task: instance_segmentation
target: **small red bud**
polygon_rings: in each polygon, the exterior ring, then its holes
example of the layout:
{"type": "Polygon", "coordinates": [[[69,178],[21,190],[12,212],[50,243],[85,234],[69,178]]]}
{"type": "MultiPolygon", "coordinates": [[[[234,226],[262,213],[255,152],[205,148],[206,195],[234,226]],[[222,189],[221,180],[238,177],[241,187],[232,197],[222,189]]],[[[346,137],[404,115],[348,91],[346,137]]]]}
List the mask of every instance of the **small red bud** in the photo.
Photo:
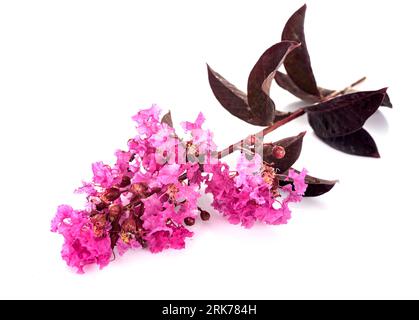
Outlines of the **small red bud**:
{"type": "Polygon", "coordinates": [[[119,187],[124,188],[130,185],[131,181],[130,177],[126,176],[123,176],[119,185],[119,187]]]}
{"type": "Polygon", "coordinates": [[[184,219],[184,223],[188,226],[191,226],[195,224],[195,219],[192,217],[188,217],[184,219]]]}
{"type": "Polygon", "coordinates": [[[208,221],[210,218],[210,213],[204,210],[200,210],[201,212],[200,211],[200,216],[203,221],[208,221]]]}
{"type": "Polygon", "coordinates": [[[276,159],[280,159],[284,158],[285,154],[286,154],[285,149],[281,146],[275,146],[272,150],[272,154],[276,159]]]}

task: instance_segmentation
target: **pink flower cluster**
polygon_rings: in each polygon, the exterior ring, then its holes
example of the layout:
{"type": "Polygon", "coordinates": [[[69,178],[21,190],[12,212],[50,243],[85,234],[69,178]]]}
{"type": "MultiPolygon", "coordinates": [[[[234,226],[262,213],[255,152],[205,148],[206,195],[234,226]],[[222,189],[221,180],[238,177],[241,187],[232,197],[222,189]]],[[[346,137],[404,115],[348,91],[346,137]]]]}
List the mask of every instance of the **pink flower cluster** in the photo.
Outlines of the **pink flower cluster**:
{"type": "Polygon", "coordinates": [[[291,169],[289,171],[289,177],[293,179],[294,189],[291,184],[285,186],[280,188],[273,168],[263,163],[261,158],[258,154],[254,155],[253,159],[249,160],[242,153],[235,172],[231,172],[226,164],[220,164],[212,168],[213,176],[207,180],[206,192],[214,194],[213,207],[224,214],[232,224],[240,224],[247,228],[252,227],[256,221],[274,225],[287,223],[291,213],[288,204],[292,202],[300,202],[306,189],[307,185],[304,181],[306,174],[306,169],[299,174],[291,169]]]}
{"type": "Polygon", "coordinates": [[[214,198],[213,207],[225,215],[231,223],[240,224],[248,228],[258,221],[270,224],[286,223],[290,216],[289,203],[300,201],[306,187],[304,180],[305,170],[300,174],[290,170],[289,176],[293,183],[280,188],[273,168],[263,163],[257,154],[249,161],[243,153],[238,162],[236,171],[230,171],[229,167],[218,159],[212,133],[202,128],[204,117],[200,113],[195,122],[181,123],[187,138],[180,138],[170,125],[160,121],[160,110],[156,105],[141,111],[132,118],[137,124],[137,136],[128,141],[127,150],[116,150],[116,163],[112,166],[99,162],[92,164],[93,177],[91,182],[85,182],[76,192],[86,194],[87,201],[85,210],[76,210],[66,205],[59,206],[55,217],[52,222],[51,230],[64,236],[64,243],[61,255],[68,265],[83,273],[86,265],[97,264],[102,268],[108,264],[112,257],[116,248],[120,256],[130,249],[146,248],[155,253],[168,249],[181,249],[185,247],[185,240],[193,236],[191,229],[200,215],[202,221],[208,220],[210,216],[208,212],[200,208],[197,203],[203,187],[207,193],[212,193],[214,198]]]}

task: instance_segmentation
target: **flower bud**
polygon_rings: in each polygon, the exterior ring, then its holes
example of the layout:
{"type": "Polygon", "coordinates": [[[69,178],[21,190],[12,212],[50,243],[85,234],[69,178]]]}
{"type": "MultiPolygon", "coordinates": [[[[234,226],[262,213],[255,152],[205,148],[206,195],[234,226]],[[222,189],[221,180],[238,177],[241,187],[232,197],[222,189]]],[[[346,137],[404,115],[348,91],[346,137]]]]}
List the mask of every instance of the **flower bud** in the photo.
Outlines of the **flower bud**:
{"type": "Polygon", "coordinates": [[[151,189],[147,194],[147,196],[149,196],[156,193],[156,194],[160,193],[162,189],[159,187],[155,187],[151,189]]]}
{"type": "Polygon", "coordinates": [[[93,225],[93,231],[95,236],[97,237],[101,237],[105,235],[107,221],[106,216],[107,215],[99,213],[91,217],[91,221],[93,225]]]}
{"type": "Polygon", "coordinates": [[[130,190],[133,193],[140,196],[141,198],[145,197],[148,189],[147,185],[144,183],[135,183],[131,185],[130,190]]]}
{"type": "Polygon", "coordinates": [[[111,222],[114,221],[118,219],[120,215],[122,210],[121,206],[117,204],[114,204],[109,207],[109,217],[111,222]]]}
{"type": "Polygon", "coordinates": [[[120,188],[124,188],[130,185],[131,181],[130,177],[126,176],[123,176],[119,185],[120,188]]]}
{"type": "Polygon", "coordinates": [[[274,158],[279,159],[280,159],[284,158],[285,154],[286,154],[285,149],[281,146],[275,146],[272,150],[272,154],[274,158]]]}
{"type": "Polygon", "coordinates": [[[110,202],[114,201],[119,198],[120,194],[120,193],[119,189],[113,187],[111,188],[106,190],[104,194],[103,193],[103,197],[106,201],[110,202]]]}
{"type": "Polygon", "coordinates": [[[169,195],[166,193],[165,193],[160,197],[160,201],[163,203],[167,202],[168,200],[169,202],[169,195]]]}
{"type": "Polygon", "coordinates": [[[204,210],[201,210],[200,208],[200,216],[203,221],[208,221],[210,218],[210,213],[204,210]]]}
{"type": "Polygon", "coordinates": [[[135,220],[132,218],[127,218],[122,224],[122,231],[133,234],[136,233],[136,229],[137,229],[135,220]]]}
{"type": "Polygon", "coordinates": [[[136,218],[137,216],[137,218],[142,216],[144,212],[144,203],[140,201],[135,207],[133,210],[133,213],[136,218]]]}
{"type": "Polygon", "coordinates": [[[105,207],[106,209],[108,205],[104,202],[101,202],[95,205],[96,206],[96,210],[99,211],[101,211],[105,209],[105,207]]]}
{"type": "Polygon", "coordinates": [[[188,226],[191,226],[195,224],[195,219],[192,217],[187,217],[184,219],[184,223],[188,226]]]}

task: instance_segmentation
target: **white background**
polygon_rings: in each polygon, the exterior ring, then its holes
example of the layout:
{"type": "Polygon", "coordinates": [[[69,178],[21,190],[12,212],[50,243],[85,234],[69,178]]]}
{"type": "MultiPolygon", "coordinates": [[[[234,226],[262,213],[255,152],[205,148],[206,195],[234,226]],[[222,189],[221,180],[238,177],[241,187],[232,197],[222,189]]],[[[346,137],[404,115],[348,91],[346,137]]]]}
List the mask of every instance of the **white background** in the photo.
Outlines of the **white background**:
{"type": "MultiPolygon", "coordinates": [[[[91,177],[90,163],[100,160],[112,161],[114,149],[122,147],[135,132],[130,116],[154,102],[172,111],[175,122],[194,119],[199,111],[203,111],[220,147],[224,147],[259,129],[246,124],[225,112],[213,96],[207,81],[206,62],[240,88],[245,88],[249,71],[263,51],[280,40],[283,25],[291,14],[304,3],[300,1],[0,1],[0,216],[0,298],[162,298],[167,299],[220,298],[419,298],[419,218],[417,181],[418,57],[417,32],[419,25],[414,1],[307,1],[306,36],[319,86],[341,88],[365,75],[369,77],[361,89],[377,89],[388,86],[395,109],[382,108],[365,125],[377,141],[382,159],[372,159],[350,156],[331,149],[316,139],[303,117],[267,137],[273,140],[308,130],[297,167],[306,167],[312,175],[341,181],[333,190],[321,198],[307,199],[293,209],[293,217],[288,225],[276,227],[258,226],[250,230],[229,224],[219,216],[194,228],[196,235],[184,251],[169,251],[156,255],[143,251],[130,252],[101,271],[91,267],[84,276],[76,275],[60,258],[61,237],[48,231],[57,205],[64,203],[81,206],[84,197],[71,194],[82,180],[91,177]]],[[[296,99],[273,84],[272,95],[278,107],[284,109],[296,99]]]]}

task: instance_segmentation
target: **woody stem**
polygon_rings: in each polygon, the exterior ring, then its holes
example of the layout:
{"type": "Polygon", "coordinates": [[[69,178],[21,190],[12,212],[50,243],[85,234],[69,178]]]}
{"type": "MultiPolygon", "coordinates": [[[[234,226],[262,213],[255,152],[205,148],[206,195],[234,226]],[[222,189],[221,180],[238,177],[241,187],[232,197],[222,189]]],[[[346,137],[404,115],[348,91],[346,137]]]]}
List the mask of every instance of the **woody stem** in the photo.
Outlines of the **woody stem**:
{"type": "MultiPolygon", "coordinates": [[[[263,137],[280,127],[293,120],[305,114],[305,108],[301,108],[291,113],[289,116],[274,123],[270,126],[265,128],[257,133],[249,136],[241,140],[218,152],[218,160],[237,150],[241,149],[244,145],[245,141],[251,141],[259,137],[263,137]]],[[[253,144],[255,143],[250,143],[253,144]]]]}
{"type": "Polygon", "coordinates": [[[345,88],[341,90],[337,90],[331,93],[325,97],[324,96],[323,101],[325,101],[329,100],[338,96],[346,93],[352,89],[366,80],[366,77],[364,76],[350,85],[345,88]]]}

